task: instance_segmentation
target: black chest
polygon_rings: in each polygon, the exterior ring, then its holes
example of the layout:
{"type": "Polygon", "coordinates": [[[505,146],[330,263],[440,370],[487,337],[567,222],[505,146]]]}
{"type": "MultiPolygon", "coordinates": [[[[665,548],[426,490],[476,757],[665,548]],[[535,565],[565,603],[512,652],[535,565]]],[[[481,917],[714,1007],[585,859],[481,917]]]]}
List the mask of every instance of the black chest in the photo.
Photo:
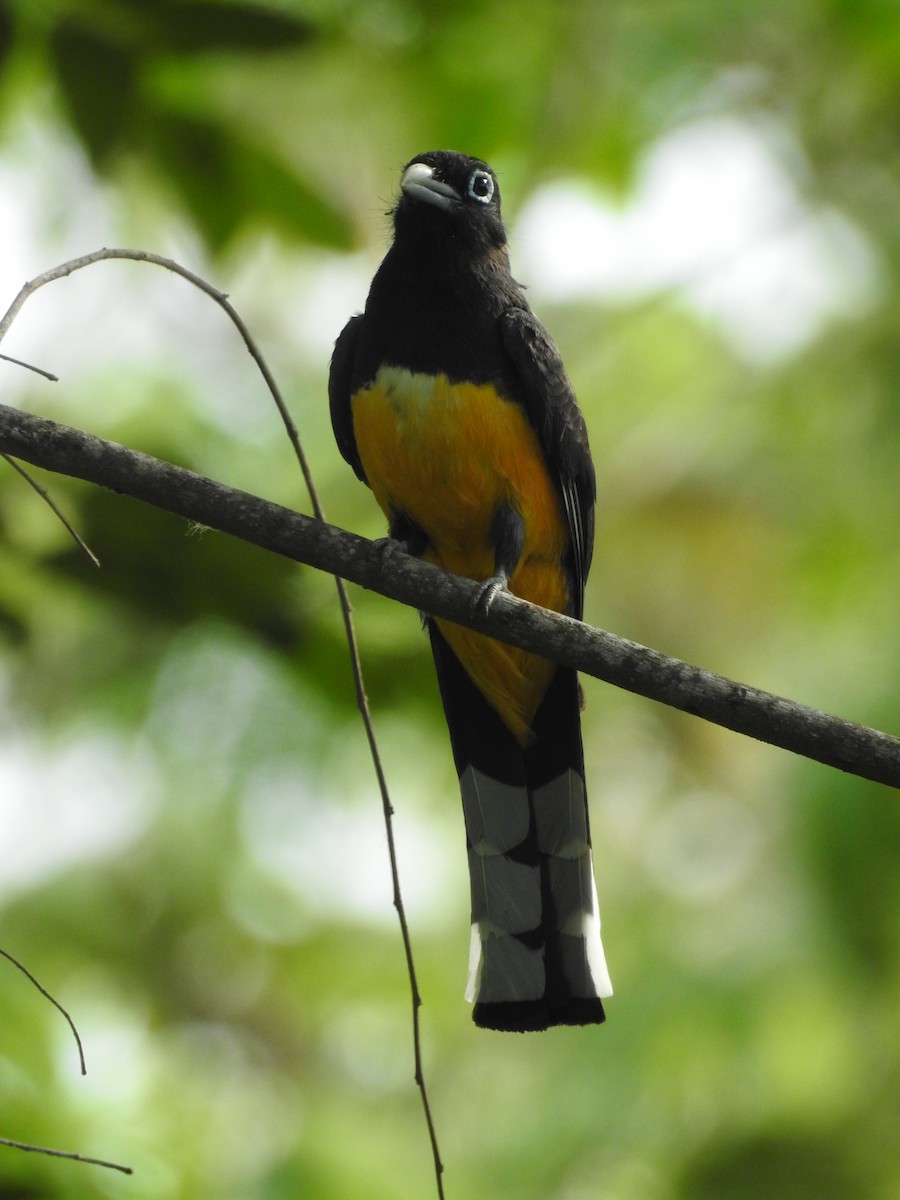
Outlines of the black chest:
{"type": "Polygon", "coordinates": [[[432,375],[444,374],[453,382],[494,383],[502,393],[513,399],[516,388],[512,365],[501,341],[499,318],[513,304],[524,305],[524,298],[515,282],[489,258],[462,267],[449,256],[403,252],[394,245],[373,279],[358,343],[354,374],[354,387],[370,381],[382,365],[401,367],[413,372],[432,375]]]}

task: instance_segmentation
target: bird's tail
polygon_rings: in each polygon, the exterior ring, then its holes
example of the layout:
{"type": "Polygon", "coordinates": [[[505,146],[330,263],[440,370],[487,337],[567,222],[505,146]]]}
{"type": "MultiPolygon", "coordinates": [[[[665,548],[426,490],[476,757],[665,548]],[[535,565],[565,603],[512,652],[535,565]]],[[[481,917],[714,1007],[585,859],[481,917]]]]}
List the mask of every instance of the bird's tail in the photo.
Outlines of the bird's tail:
{"type": "Polygon", "coordinates": [[[535,717],[531,743],[524,749],[472,682],[439,632],[431,626],[432,644],[461,787],[466,828],[472,901],[472,936],[467,998],[475,1003],[474,1021],[484,1027],[517,1031],[538,1030],[554,1025],[599,1023],[605,1019],[601,998],[612,991],[605,962],[592,867],[581,739],[578,686],[574,671],[558,667],[535,717]]]}

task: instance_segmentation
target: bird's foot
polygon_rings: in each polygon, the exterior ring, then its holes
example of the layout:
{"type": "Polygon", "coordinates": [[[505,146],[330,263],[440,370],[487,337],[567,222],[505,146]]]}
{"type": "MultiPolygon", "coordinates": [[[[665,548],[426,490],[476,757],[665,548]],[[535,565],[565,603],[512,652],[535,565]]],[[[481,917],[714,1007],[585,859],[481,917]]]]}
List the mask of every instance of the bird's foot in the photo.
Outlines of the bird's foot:
{"type": "Polygon", "coordinates": [[[404,539],[398,539],[391,536],[387,536],[374,540],[372,544],[377,564],[379,579],[387,573],[391,566],[395,562],[398,555],[409,555],[410,551],[409,543],[404,539]]]}
{"type": "Polygon", "coordinates": [[[505,572],[499,572],[482,583],[477,596],[474,602],[473,609],[476,615],[487,616],[499,594],[508,590],[508,577],[505,572]]]}

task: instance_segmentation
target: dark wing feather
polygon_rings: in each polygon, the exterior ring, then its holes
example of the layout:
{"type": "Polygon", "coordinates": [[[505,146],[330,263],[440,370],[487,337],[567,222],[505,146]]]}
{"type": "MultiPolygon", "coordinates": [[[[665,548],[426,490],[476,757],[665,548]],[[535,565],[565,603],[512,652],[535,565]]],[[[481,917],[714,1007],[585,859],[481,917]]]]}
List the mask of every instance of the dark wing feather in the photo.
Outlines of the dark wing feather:
{"type": "Polygon", "coordinates": [[[331,361],[328,388],[331,418],[335,437],[341,454],[354,470],[360,480],[367,482],[357,448],[353,424],[351,398],[354,385],[354,361],[363,315],[356,315],[349,320],[336,341],[331,361]]]}
{"type": "Polygon", "coordinates": [[[571,539],[571,563],[575,593],[573,600],[574,615],[581,619],[584,587],[591,561],[593,548],[596,483],[585,424],[559,353],[552,339],[530,311],[514,307],[505,312],[499,321],[503,344],[516,370],[526,410],[558,482],[571,539]]]}

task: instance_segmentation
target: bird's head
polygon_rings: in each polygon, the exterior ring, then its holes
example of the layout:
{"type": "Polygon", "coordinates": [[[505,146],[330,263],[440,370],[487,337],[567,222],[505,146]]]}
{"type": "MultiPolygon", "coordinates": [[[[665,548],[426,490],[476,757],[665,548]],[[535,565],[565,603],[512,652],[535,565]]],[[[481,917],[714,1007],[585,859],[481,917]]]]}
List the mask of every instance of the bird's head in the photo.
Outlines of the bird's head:
{"type": "Polygon", "coordinates": [[[400,234],[415,230],[434,238],[448,238],[488,250],[506,245],[506,236],[501,217],[499,184],[491,167],[481,160],[458,152],[441,150],[419,154],[405,166],[401,179],[401,194],[393,213],[396,232],[400,234]]]}

